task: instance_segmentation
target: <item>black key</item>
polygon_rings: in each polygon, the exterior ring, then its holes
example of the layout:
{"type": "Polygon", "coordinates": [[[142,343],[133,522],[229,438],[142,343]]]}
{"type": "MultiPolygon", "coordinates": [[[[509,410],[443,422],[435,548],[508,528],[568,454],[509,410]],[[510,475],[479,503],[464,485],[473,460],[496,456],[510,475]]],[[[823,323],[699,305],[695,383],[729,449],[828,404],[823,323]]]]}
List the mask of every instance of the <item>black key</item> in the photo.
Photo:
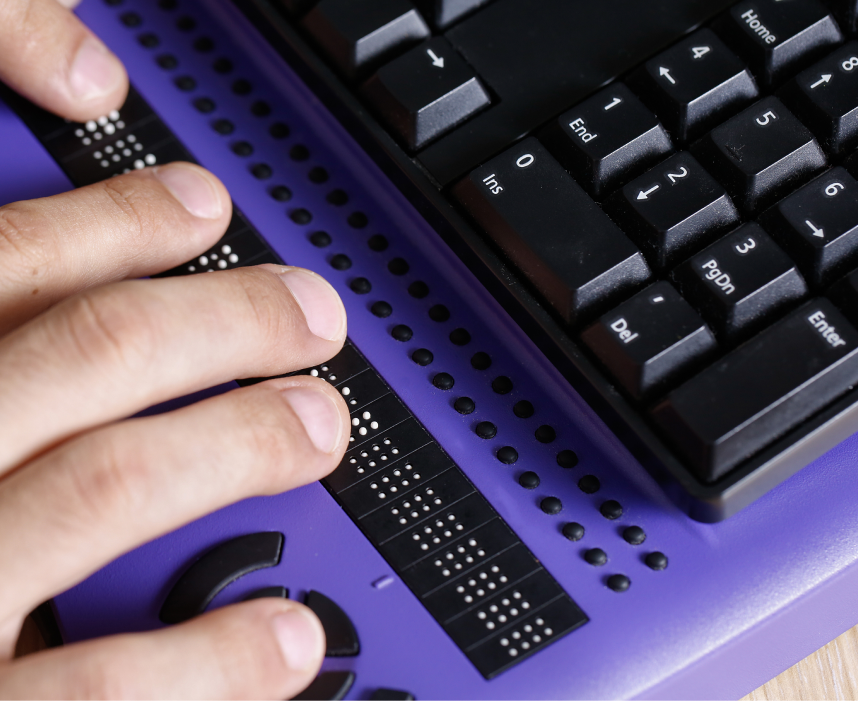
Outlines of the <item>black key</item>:
{"type": "Polygon", "coordinates": [[[378,436],[376,440],[349,450],[336,470],[324,479],[329,488],[337,493],[380,470],[390,464],[403,458],[432,441],[429,435],[414,418],[410,418],[378,436]]]}
{"type": "Polygon", "coordinates": [[[687,302],[683,300],[669,283],[661,281],[650,286],[602,317],[582,333],[583,341],[609,370],[614,378],[637,400],[650,396],[681,379],[715,352],[717,347],[715,339],[703,321],[687,302]]]}
{"type": "Polygon", "coordinates": [[[399,574],[416,595],[425,596],[466,573],[475,573],[497,556],[519,542],[517,537],[501,519],[495,518],[471,533],[450,544],[440,552],[430,557],[424,558],[399,574]]]}
{"type": "Polygon", "coordinates": [[[827,292],[827,296],[836,304],[850,322],[857,326],[857,291],[857,269],[854,270],[832,285],[827,292]]]}
{"type": "Polygon", "coordinates": [[[273,567],[280,562],[284,538],[282,534],[275,532],[259,532],[234,538],[219,545],[204,554],[185,571],[169,592],[159,613],[159,619],[166,624],[180,623],[201,614],[218,593],[229,584],[246,574],[262,568],[273,567]]]}
{"type": "Polygon", "coordinates": [[[843,167],[852,175],[855,180],[857,177],[857,152],[855,148],[842,162],[843,167]]]}
{"type": "Polygon", "coordinates": [[[826,286],[855,265],[857,253],[857,182],[844,168],[836,167],[818,177],[764,213],[760,220],[764,226],[795,260],[806,279],[814,286],[826,286]]]}
{"type": "Polygon", "coordinates": [[[428,22],[440,30],[445,28],[468,13],[486,3],[489,0],[415,0],[415,3],[424,15],[428,22]]]}
{"type": "Polygon", "coordinates": [[[756,223],[747,223],[686,261],[673,272],[672,277],[685,297],[695,306],[722,340],[733,343],[759,329],[807,294],[807,287],[793,262],[756,223]]]}
{"type": "Polygon", "coordinates": [[[841,154],[857,147],[857,116],[859,112],[857,105],[857,74],[859,70],[859,60],[857,52],[857,42],[854,40],[837,49],[831,54],[797,76],[782,89],[780,96],[814,133],[821,145],[831,154],[841,154]]]}
{"type": "Polygon", "coordinates": [[[309,701],[330,700],[335,701],[344,699],[355,682],[355,674],[350,671],[326,671],[320,673],[307,688],[291,699],[298,701],[309,701]]]}
{"type": "Polygon", "coordinates": [[[590,314],[595,314],[648,278],[650,272],[640,252],[534,138],[527,138],[477,169],[455,187],[454,194],[466,209],[566,321],[575,323],[590,314]]]}
{"type": "Polygon", "coordinates": [[[358,636],[352,621],[339,605],[322,593],[312,590],[305,596],[305,605],[314,612],[321,622],[325,631],[326,645],[325,655],[338,657],[359,655],[360,649],[360,644],[358,636]]]}
{"type": "MultiPolygon", "coordinates": [[[[380,508],[388,505],[399,504],[402,496],[411,494],[415,488],[426,490],[425,485],[435,477],[445,472],[452,466],[452,462],[436,443],[431,443],[392,463],[384,463],[378,470],[354,485],[338,492],[338,498],[355,518],[359,519],[380,508]]],[[[432,511],[433,495],[426,495],[413,501],[422,504],[428,501],[432,511]]]]}
{"type": "Polygon", "coordinates": [[[429,36],[429,29],[419,13],[408,0],[321,0],[302,20],[303,26],[315,39],[323,51],[342,73],[352,79],[368,72],[398,50],[429,36]]]}
{"type": "Polygon", "coordinates": [[[843,39],[837,25],[824,6],[816,0],[743,0],[717,21],[715,28],[722,37],[750,65],[762,87],[769,87],[779,82],[788,74],[818,57],[843,39]]]}
{"type": "Polygon", "coordinates": [[[823,408],[857,382],[857,332],[828,299],[814,299],[768,328],[674,391],[652,411],[653,418],[674,443],[676,449],[687,461],[699,479],[705,482],[715,481],[743,461],[823,408]]]}
{"type": "Polygon", "coordinates": [[[825,4],[841,25],[842,31],[855,35],[857,30],[857,4],[856,0],[824,0],[825,4]]]}
{"type": "Polygon", "coordinates": [[[348,380],[370,368],[368,363],[351,342],[348,341],[337,355],[324,363],[298,372],[298,374],[309,375],[322,378],[337,388],[348,380]]]}
{"type": "Polygon", "coordinates": [[[282,586],[271,586],[255,590],[243,598],[243,601],[250,601],[258,599],[271,598],[289,599],[289,590],[282,586]]]}
{"type": "Polygon", "coordinates": [[[739,218],[738,213],[723,187],[711,177],[689,152],[679,152],[630,183],[607,200],[606,209],[628,234],[640,245],[654,269],[663,269],[677,261],[702,244],[735,225],[739,218]]]}
{"type": "Polygon", "coordinates": [[[702,29],[647,62],[628,79],[629,84],[638,92],[680,143],[688,143],[758,96],[757,85],[745,65],[708,29],[702,29]]]}
{"type": "Polygon", "coordinates": [[[358,415],[352,418],[352,429],[349,444],[350,448],[361,445],[389,431],[395,426],[409,417],[410,413],[394,394],[388,394],[364,408],[358,415]]]}
{"type": "Polygon", "coordinates": [[[364,86],[364,94],[379,112],[382,119],[410,149],[417,150],[489,104],[490,97],[472,70],[443,37],[436,37],[419,45],[382,67],[364,86]]]}
{"type": "Polygon", "coordinates": [[[673,149],[670,139],[653,113],[642,104],[623,83],[615,83],[554,120],[543,132],[540,138],[564,166],[592,196],[600,197],[658,162],[673,149]]]}
{"type": "Polygon", "coordinates": [[[811,133],[777,98],[770,96],[761,100],[715,129],[693,146],[693,152],[699,159],[726,187],[737,205],[748,213],[759,211],[776,200],[806,178],[826,165],[825,156],[811,133]]]}

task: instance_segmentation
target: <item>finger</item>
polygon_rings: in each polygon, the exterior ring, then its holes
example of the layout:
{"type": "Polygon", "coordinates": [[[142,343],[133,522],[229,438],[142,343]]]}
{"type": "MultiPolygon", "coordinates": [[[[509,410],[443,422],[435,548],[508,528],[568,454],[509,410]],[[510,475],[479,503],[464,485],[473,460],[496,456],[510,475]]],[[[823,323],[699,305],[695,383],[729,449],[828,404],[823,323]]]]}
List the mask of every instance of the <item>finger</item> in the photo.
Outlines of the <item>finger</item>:
{"type": "Polygon", "coordinates": [[[53,649],[19,659],[0,669],[0,699],[290,699],[309,685],[318,670],[324,655],[324,632],[317,618],[304,605],[286,600],[269,598],[226,607],[180,625],[154,632],[109,637],[53,649]]]}
{"type": "Polygon", "coordinates": [[[324,477],[336,467],[347,446],[350,426],[348,408],[336,389],[320,379],[299,375],[239,389],[168,414],[130,420],[87,433],[65,443],[0,482],[0,534],[16,534],[0,542],[0,622],[25,614],[40,602],[73,585],[120,554],[217,509],[250,496],[279,493],[324,477]]]}
{"type": "Polygon", "coordinates": [[[15,90],[48,110],[74,121],[84,121],[95,118],[121,106],[128,91],[128,79],[120,61],[73,14],[54,0],[9,0],[0,5],[0,79],[15,90]]]}
{"type": "Polygon", "coordinates": [[[61,303],[0,340],[0,415],[3,419],[4,441],[0,443],[0,474],[56,442],[82,430],[129,415],[152,404],[238,378],[271,376],[320,363],[338,352],[346,336],[346,314],[337,292],[319,276],[303,269],[266,265],[187,277],[117,283],[82,293],[61,303]]]}
{"type": "Polygon", "coordinates": [[[232,211],[229,195],[218,179],[200,167],[185,162],[137,171],[80,189],[46,198],[9,204],[0,208],[0,334],[5,333],[62,299],[87,288],[129,277],[140,277],[166,270],[192,258],[215,243],[226,229],[232,211]]]}

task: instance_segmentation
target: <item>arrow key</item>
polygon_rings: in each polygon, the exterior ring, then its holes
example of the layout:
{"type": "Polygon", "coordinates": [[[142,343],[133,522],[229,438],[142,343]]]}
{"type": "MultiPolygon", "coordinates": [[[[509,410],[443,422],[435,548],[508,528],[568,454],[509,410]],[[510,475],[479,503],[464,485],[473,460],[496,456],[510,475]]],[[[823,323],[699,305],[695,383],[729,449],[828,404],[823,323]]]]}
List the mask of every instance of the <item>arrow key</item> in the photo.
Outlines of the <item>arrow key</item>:
{"type": "Polygon", "coordinates": [[[488,93],[472,70],[444,38],[436,37],[415,47],[381,68],[363,87],[364,94],[378,112],[380,117],[410,150],[417,150],[491,103],[488,93]]]}

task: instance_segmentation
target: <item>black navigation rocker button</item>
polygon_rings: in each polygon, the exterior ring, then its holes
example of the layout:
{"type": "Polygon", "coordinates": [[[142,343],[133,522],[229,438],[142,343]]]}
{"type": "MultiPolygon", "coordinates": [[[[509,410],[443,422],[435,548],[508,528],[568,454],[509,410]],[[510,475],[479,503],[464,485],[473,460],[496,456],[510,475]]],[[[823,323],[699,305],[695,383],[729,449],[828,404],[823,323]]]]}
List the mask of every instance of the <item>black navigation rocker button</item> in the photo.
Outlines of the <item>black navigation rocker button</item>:
{"type": "Polygon", "coordinates": [[[329,598],[321,593],[312,590],[306,595],[305,602],[306,606],[312,610],[321,621],[326,635],[326,656],[342,657],[359,655],[360,645],[357,633],[353,624],[342,608],[329,598]]]}
{"type": "Polygon", "coordinates": [[[291,699],[295,700],[310,701],[330,700],[335,701],[344,699],[355,682],[355,674],[350,671],[328,671],[320,673],[306,689],[291,699]]]}

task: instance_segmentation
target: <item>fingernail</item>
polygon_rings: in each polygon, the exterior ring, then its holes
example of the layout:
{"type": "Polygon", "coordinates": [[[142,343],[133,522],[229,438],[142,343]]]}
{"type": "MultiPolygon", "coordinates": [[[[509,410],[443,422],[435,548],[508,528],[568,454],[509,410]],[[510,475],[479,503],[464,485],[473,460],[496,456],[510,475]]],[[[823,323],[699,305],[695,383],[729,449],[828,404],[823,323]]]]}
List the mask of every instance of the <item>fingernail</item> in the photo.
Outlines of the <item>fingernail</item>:
{"type": "Polygon", "coordinates": [[[284,613],[277,614],[271,619],[272,628],[288,667],[293,670],[306,670],[317,665],[321,659],[324,649],[324,635],[318,622],[312,620],[310,615],[305,610],[296,608],[284,613]]]}
{"type": "Polygon", "coordinates": [[[309,437],[318,450],[326,454],[331,452],[339,443],[343,422],[339,411],[333,399],[320,388],[305,386],[292,386],[282,391],[288,403],[301,421],[309,437]]]}
{"type": "Polygon", "coordinates": [[[296,268],[282,268],[278,273],[279,277],[290,290],[305,316],[307,326],[313,334],[327,340],[335,340],[343,337],[346,323],[345,310],[339,296],[332,286],[320,276],[307,270],[296,268]]]}
{"type": "Polygon", "coordinates": [[[110,93],[115,90],[124,77],[124,71],[118,59],[95,37],[89,36],[83,40],[71,64],[69,76],[69,83],[71,91],[76,98],[83,101],[91,100],[110,93]]]}
{"type": "Polygon", "coordinates": [[[218,219],[223,213],[223,205],[220,194],[206,173],[200,169],[188,164],[176,163],[154,168],[154,175],[191,214],[197,217],[207,219],[218,219]]]}

